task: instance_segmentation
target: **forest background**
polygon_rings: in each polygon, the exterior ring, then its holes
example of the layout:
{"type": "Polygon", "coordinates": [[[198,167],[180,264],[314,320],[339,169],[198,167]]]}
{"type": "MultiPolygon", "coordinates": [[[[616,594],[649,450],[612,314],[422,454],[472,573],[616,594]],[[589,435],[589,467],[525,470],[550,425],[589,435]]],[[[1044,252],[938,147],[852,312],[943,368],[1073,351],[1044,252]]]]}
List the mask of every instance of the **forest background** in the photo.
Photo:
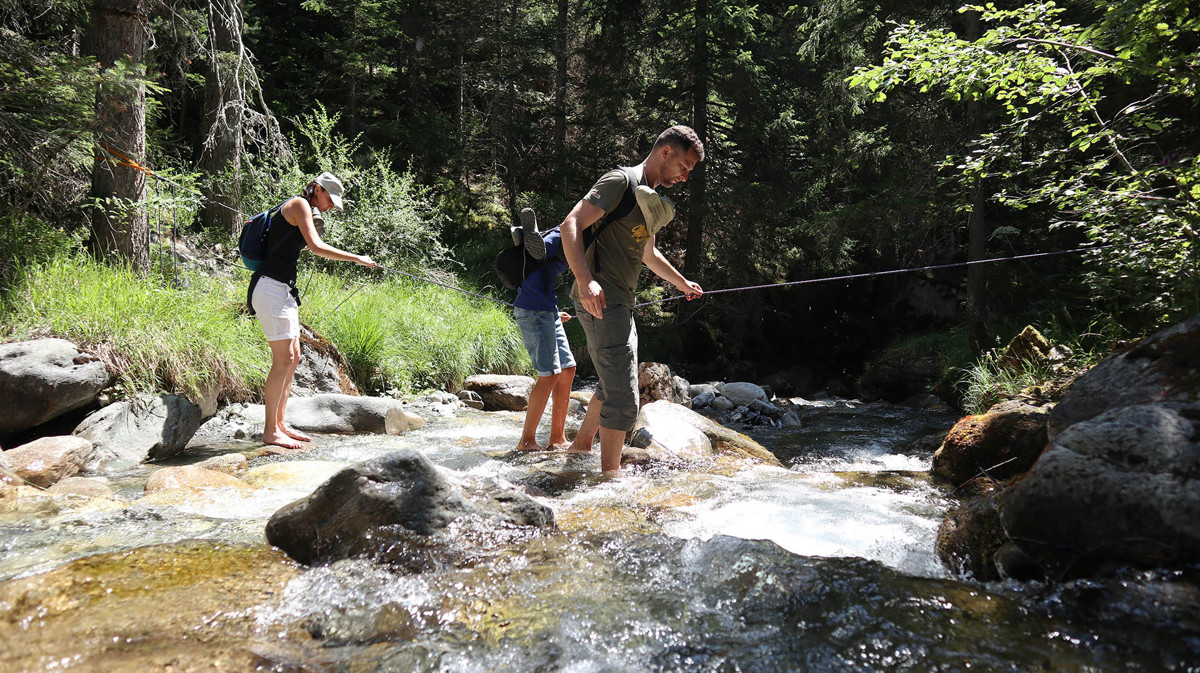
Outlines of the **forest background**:
{"type": "MultiPolygon", "coordinates": [[[[655,305],[639,313],[643,360],[663,360],[692,378],[756,378],[799,365],[821,380],[853,381],[885,348],[938,352],[946,373],[976,368],[1027,323],[1082,351],[1101,350],[1200,311],[1198,262],[1200,17],[1186,0],[962,5],[940,2],[694,0],[672,4],[627,0],[426,0],[255,0],[0,0],[0,271],[5,339],[53,333],[98,347],[130,372],[126,385],[185,388],[216,376],[234,397],[252,395],[265,370],[265,354],[250,321],[236,317],[247,273],[232,266],[181,278],[164,252],[173,232],[206,249],[230,252],[242,220],[294,193],[316,172],[329,169],[347,181],[349,207],[329,220],[327,239],[394,268],[509,299],[489,269],[520,209],[534,207],[544,228],[556,225],[601,173],[643,159],[657,133],[675,122],[692,125],[706,143],[709,158],[671,196],[679,207],[676,222],[659,234],[659,245],[676,266],[710,290],[1085,248],[1083,253],[725,294],[655,305]],[[154,349],[175,340],[173,356],[154,349]],[[153,336],[179,322],[171,338],[153,336]]],[[[302,271],[308,321],[346,352],[366,389],[452,386],[468,373],[526,368],[516,331],[503,311],[413,281],[310,258],[302,271]]],[[[640,299],[663,298],[675,293],[645,275],[640,299]]]]}

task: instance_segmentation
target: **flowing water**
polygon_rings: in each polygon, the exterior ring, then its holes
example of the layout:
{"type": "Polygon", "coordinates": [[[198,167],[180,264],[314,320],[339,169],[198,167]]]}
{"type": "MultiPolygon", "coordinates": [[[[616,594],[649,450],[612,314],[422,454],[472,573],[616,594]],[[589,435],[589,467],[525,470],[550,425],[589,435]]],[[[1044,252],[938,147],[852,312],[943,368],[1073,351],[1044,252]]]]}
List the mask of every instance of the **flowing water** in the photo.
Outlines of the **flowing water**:
{"type": "MultiPolygon", "coordinates": [[[[1113,670],[1196,670],[1200,663],[1200,617],[1191,579],[1170,574],[1133,574],[1105,583],[983,585],[955,577],[933,554],[937,528],[950,502],[943,487],[928,480],[929,450],[909,448],[914,439],[947,429],[955,417],[900,406],[839,401],[801,403],[802,427],[750,432],[785,464],[782,469],[720,459],[700,465],[625,469],[615,480],[600,477],[595,455],[513,454],[523,414],[463,411],[403,436],[320,436],[314,449],[284,457],[254,456],[245,479],[254,489],[142,496],[149,465],[115,476],[116,500],[52,499],[0,518],[0,670],[102,670],[193,669],[467,671],[1113,670]],[[405,447],[417,449],[443,468],[524,484],[555,512],[558,531],[530,533],[467,561],[408,575],[361,559],[308,568],[291,563],[265,545],[262,528],[274,510],[308,493],[341,466],[405,447]]],[[[256,446],[242,442],[194,446],[179,464],[256,446]]]]}

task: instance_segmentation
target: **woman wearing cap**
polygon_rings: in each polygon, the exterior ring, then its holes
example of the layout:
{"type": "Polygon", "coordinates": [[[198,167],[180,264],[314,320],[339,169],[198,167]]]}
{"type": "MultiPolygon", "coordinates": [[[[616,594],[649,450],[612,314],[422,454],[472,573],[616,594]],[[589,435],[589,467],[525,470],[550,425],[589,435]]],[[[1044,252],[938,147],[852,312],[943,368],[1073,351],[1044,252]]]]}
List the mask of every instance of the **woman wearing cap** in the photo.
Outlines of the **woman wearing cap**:
{"type": "Polygon", "coordinates": [[[264,259],[251,278],[248,290],[248,302],[252,314],[257,315],[271,350],[272,363],[264,389],[266,413],[262,443],[289,449],[300,449],[302,441],[311,441],[311,437],[288,427],[284,420],[286,405],[300,353],[299,293],[296,287],[297,267],[300,252],[306,248],[319,256],[336,260],[352,261],[367,267],[376,266],[369,257],[357,255],[332,247],[323,241],[313,219],[332,208],[342,211],[343,184],[331,173],[323,172],[307,185],[300,196],[289,199],[273,210],[264,259]]]}

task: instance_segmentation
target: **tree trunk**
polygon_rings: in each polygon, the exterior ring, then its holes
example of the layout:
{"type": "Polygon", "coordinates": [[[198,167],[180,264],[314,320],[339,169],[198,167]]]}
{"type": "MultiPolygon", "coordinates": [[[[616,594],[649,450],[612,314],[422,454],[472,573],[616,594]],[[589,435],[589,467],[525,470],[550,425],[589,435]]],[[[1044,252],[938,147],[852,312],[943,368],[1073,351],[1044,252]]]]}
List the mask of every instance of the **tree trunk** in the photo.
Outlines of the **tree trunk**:
{"type": "MultiPolygon", "coordinates": [[[[970,264],[967,273],[968,333],[973,351],[980,353],[987,349],[986,310],[986,285],[983,264],[970,264]]],[[[983,176],[976,178],[971,191],[972,206],[968,224],[968,261],[972,262],[984,259],[986,252],[986,235],[985,209],[987,197],[983,176]]],[[[967,108],[972,130],[977,139],[984,133],[983,104],[981,98],[969,101],[967,108]]],[[[966,13],[967,25],[967,39],[973,41],[980,38],[980,12],[971,11],[966,13]]]]}
{"type": "Polygon", "coordinates": [[[517,131],[516,127],[517,109],[516,74],[518,69],[517,60],[516,41],[519,4],[517,0],[512,0],[510,14],[509,37],[510,44],[507,50],[506,68],[508,84],[507,89],[507,103],[505,107],[503,136],[505,149],[506,177],[506,184],[508,195],[508,204],[513,223],[519,221],[517,204],[518,176],[520,159],[516,139],[517,131]]]}
{"type": "Polygon", "coordinates": [[[565,190],[567,171],[566,146],[569,40],[569,0],[558,0],[557,37],[555,53],[556,65],[554,123],[554,143],[553,152],[555,164],[554,170],[558,177],[559,188],[565,190]]]}
{"type": "MultiPolygon", "coordinates": [[[[695,11],[695,32],[693,80],[693,129],[702,142],[707,142],[707,127],[708,123],[707,102],[709,95],[709,63],[707,25],[707,0],[696,0],[695,11]]],[[[685,275],[693,276],[699,273],[704,258],[703,243],[704,220],[706,212],[706,181],[705,162],[700,162],[691,175],[690,200],[685,257],[685,275]]]]}
{"type": "Polygon", "coordinates": [[[133,69],[122,82],[101,83],[96,92],[98,124],[92,182],[92,197],[108,201],[92,212],[90,249],[98,259],[127,262],[143,274],[149,269],[149,228],[144,206],[147,175],[132,167],[118,164],[119,159],[109,151],[116,151],[135,161],[142,161],[145,154],[146,109],[143,63],[149,39],[149,25],[144,0],[98,0],[93,14],[92,50],[103,69],[111,68],[118,60],[125,59],[133,69]]]}
{"type": "Polygon", "coordinates": [[[200,168],[205,177],[202,190],[206,198],[200,212],[202,227],[235,233],[243,218],[237,211],[241,208],[239,176],[242,147],[242,119],[246,103],[239,79],[241,75],[243,10],[242,0],[212,0],[209,5],[209,62],[206,74],[204,116],[208,132],[200,160],[200,168]]]}

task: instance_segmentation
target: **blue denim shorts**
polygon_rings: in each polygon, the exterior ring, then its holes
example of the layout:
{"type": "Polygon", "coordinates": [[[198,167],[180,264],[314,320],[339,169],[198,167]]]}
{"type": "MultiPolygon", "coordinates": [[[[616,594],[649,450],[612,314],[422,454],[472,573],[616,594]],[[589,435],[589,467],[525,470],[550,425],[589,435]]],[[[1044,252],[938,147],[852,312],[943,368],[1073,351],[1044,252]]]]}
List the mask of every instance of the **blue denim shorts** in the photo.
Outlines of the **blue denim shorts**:
{"type": "Polygon", "coordinates": [[[514,315],[521,332],[524,345],[539,375],[543,377],[558,374],[564,369],[577,366],[570,349],[565,331],[556,311],[537,311],[514,307],[514,315]]]}

